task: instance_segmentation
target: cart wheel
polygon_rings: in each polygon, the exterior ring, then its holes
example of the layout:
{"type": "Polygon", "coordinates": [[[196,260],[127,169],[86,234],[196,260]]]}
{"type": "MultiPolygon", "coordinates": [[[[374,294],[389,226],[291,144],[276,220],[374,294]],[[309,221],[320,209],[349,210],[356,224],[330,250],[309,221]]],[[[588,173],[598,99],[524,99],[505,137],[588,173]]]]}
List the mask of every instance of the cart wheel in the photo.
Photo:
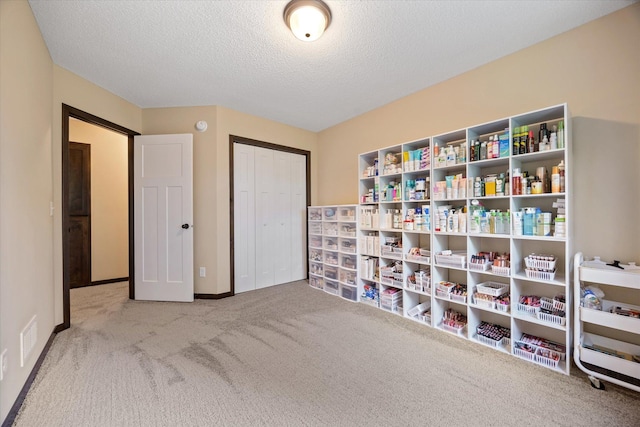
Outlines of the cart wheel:
{"type": "Polygon", "coordinates": [[[589,379],[592,387],[597,389],[600,390],[605,390],[605,386],[603,382],[601,382],[598,378],[591,376],[589,376],[589,379]]]}

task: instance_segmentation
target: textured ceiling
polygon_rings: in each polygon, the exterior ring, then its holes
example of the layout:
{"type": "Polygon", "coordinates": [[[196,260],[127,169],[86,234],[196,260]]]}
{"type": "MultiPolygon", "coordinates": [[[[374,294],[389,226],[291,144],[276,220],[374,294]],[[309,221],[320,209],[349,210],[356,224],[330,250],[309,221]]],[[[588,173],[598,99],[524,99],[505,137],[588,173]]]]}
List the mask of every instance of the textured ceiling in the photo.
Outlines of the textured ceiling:
{"type": "Polygon", "coordinates": [[[472,1],[376,1],[370,0],[326,1],[333,13],[332,23],[321,39],[310,43],[297,40],[284,24],[282,14],[287,1],[246,1],[232,0],[204,1],[28,0],[54,62],[142,108],[217,105],[313,131],[321,130],[578,26],[631,4],[634,0],[472,1]]]}

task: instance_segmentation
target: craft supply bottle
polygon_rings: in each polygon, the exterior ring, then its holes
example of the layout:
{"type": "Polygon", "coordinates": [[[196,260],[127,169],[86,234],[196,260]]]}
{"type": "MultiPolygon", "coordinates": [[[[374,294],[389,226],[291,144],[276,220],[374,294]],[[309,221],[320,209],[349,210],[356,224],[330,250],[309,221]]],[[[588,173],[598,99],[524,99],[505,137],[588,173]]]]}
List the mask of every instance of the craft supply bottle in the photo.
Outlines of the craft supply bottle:
{"type": "Polygon", "coordinates": [[[423,230],[427,231],[431,231],[431,225],[430,212],[429,207],[425,207],[424,209],[423,207],[423,230]]]}
{"type": "Polygon", "coordinates": [[[469,147],[470,147],[470,161],[474,161],[476,160],[475,155],[475,140],[472,140],[469,147]]]}
{"type": "Polygon", "coordinates": [[[558,166],[553,166],[552,168],[551,181],[551,193],[559,193],[560,191],[560,177],[559,170],[558,166]]]}
{"type": "Polygon", "coordinates": [[[564,148],[564,122],[562,119],[558,124],[558,131],[557,136],[558,142],[557,142],[559,150],[564,148]]]}
{"type": "Polygon", "coordinates": [[[514,130],[512,141],[512,155],[516,155],[519,154],[520,146],[520,127],[515,127],[514,130]]]}
{"type": "Polygon", "coordinates": [[[447,158],[446,147],[443,147],[443,148],[439,150],[438,161],[438,166],[445,166],[447,158]]]}
{"type": "Polygon", "coordinates": [[[504,173],[500,173],[496,179],[496,196],[504,196],[504,190],[505,192],[504,186],[505,182],[504,177],[504,173]]]}
{"type": "Polygon", "coordinates": [[[520,168],[515,168],[512,180],[511,191],[514,196],[523,194],[521,192],[521,177],[520,168]]]}
{"type": "Polygon", "coordinates": [[[550,149],[550,146],[549,141],[547,136],[545,135],[542,141],[541,141],[539,150],[541,151],[545,151],[550,149]]]}
{"type": "Polygon", "coordinates": [[[481,197],[481,179],[480,177],[476,177],[474,183],[474,189],[473,196],[476,197],[481,197]]]}
{"type": "Polygon", "coordinates": [[[504,182],[504,194],[505,196],[509,196],[510,195],[511,185],[509,170],[507,170],[504,182]]]}
{"type": "Polygon", "coordinates": [[[455,165],[457,160],[455,152],[453,148],[452,146],[448,147],[446,161],[447,166],[451,166],[455,165]]]}
{"type": "Polygon", "coordinates": [[[520,136],[520,139],[519,154],[526,154],[527,152],[527,146],[528,130],[528,126],[524,126],[520,129],[522,129],[520,136]]]}
{"type": "Polygon", "coordinates": [[[487,212],[483,212],[481,213],[480,222],[480,233],[489,233],[489,220],[487,216],[487,212]]]}
{"type": "Polygon", "coordinates": [[[562,160],[558,166],[558,172],[559,170],[560,179],[559,177],[560,182],[559,187],[560,185],[560,192],[563,193],[565,192],[565,170],[564,161],[562,160]]]}
{"type": "Polygon", "coordinates": [[[407,214],[405,218],[404,225],[404,229],[409,230],[414,230],[414,218],[412,218],[407,214]]]}
{"type": "Polygon", "coordinates": [[[536,221],[535,214],[535,208],[525,208],[525,212],[523,216],[523,235],[534,235],[534,229],[536,221]]]}
{"type": "Polygon", "coordinates": [[[522,209],[519,211],[513,212],[513,234],[516,235],[523,235],[523,222],[524,210],[522,209]]]}
{"type": "Polygon", "coordinates": [[[496,234],[496,212],[492,210],[489,214],[489,233],[492,234],[496,234]]]}
{"type": "Polygon", "coordinates": [[[549,140],[549,149],[553,150],[558,148],[557,145],[557,133],[555,132],[551,132],[549,140]]]}
{"type": "Polygon", "coordinates": [[[534,136],[533,131],[530,130],[528,133],[527,144],[527,152],[530,153],[534,152],[535,150],[535,140],[534,136]]]}
{"type": "MultiPolygon", "coordinates": [[[[539,141],[541,144],[546,136],[548,141],[548,133],[547,124],[545,123],[541,123],[540,125],[538,141],[539,141]]],[[[542,148],[540,148],[540,151],[542,151],[542,148]]]]}
{"type": "Polygon", "coordinates": [[[459,232],[459,216],[458,212],[455,212],[450,215],[451,231],[455,233],[459,232]]]}
{"type": "Polygon", "coordinates": [[[566,220],[565,215],[560,214],[556,216],[555,222],[555,226],[554,235],[557,237],[566,237],[566,220]]]}
{"type": "Polygon", "coordinates": [[[393,215],[393,228],[396,229],[400,229],[402,220],[401,215],[399,210],[395,210],[394,214],[393,215]]]}
{"type": "Polygon", "coordinates": [[[391,209],[387,209],[387,211],[384,217],[384,227],[382,228],[391,229],[393,226],[393,214],[391,209]]]}
{"type": "Polygon", "coordinates": [[[500,145],[499,140],[497,135],[496,133],[493,137],[492,156],[492,158],[499,158],[500,152],[500,145]]]}
{"type": "Polygon", "coordinates": [[[478,139],[476,140],[475,141],[475,159],[473,159],[477,161],[480,160],[480,151],[481,147],[480,140],[478,139]]]}
{"type": "Polygon", "coordinates": [[[416,212],[414,218],[414,226],[415,230],[420,231],[423,229],[423,217],[421,208],[416,208],[416,212]]]}

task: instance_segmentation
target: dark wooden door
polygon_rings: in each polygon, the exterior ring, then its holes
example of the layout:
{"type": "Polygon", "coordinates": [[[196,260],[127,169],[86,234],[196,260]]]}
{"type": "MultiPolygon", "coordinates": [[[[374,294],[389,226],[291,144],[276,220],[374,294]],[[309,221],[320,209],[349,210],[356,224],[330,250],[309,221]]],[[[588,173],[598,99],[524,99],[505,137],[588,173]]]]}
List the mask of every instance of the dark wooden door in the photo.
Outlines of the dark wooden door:
{"type": "Polygon", "coordinates": [[[91,285],[91,209],[90,148],[89,144],[69,142],[69,221],[68,238],[70,265],[70,289],[85,286],[91,285]]]}

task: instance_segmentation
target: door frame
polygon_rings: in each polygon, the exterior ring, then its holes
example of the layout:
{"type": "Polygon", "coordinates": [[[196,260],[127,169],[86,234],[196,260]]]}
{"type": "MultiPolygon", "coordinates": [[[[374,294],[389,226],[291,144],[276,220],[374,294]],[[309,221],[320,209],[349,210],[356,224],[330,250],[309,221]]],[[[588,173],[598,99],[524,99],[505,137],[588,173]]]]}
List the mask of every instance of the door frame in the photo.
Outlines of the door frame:
{"type": "MultiPolygon", "coordinates": [[[[235,295],[235,264],[234,241],[234,147],[234,143],[236,143],[296,154],[305,156],[306,160],[306,207],[311,205],[311,151],[276,144],[233,135],[229,135],[229,166],[230,174],[229,178],[230,186],[230,292],[220,296],[231,296],[235,295]]],[[[308,239],[307,233],[303,238],[308,239]]],[[[306,241],[304,247],[309,246],[306,241]]],[[[308,264],[307,266],[307,279],[308,277],[308,264]]]]}
{"type": "Polygon", "coordinates": [[[134,136],[141,134],[63,103],[62,108],[62,197],[61,203],[62,207],[62,253],[63,275],[63,323],[56,328],[56,332],[70,328],[71,324],[70,307],[70,300],[69,247],[65,232],[69,226],[69,211],[68,207],[69,187],[69,119],[73,118],[128,136],[128,190],[129,268],[129,298],[133,299],[135,294],[134,259],[134,226],[133,183],[134,152],[133,147],[134,136]]]}

